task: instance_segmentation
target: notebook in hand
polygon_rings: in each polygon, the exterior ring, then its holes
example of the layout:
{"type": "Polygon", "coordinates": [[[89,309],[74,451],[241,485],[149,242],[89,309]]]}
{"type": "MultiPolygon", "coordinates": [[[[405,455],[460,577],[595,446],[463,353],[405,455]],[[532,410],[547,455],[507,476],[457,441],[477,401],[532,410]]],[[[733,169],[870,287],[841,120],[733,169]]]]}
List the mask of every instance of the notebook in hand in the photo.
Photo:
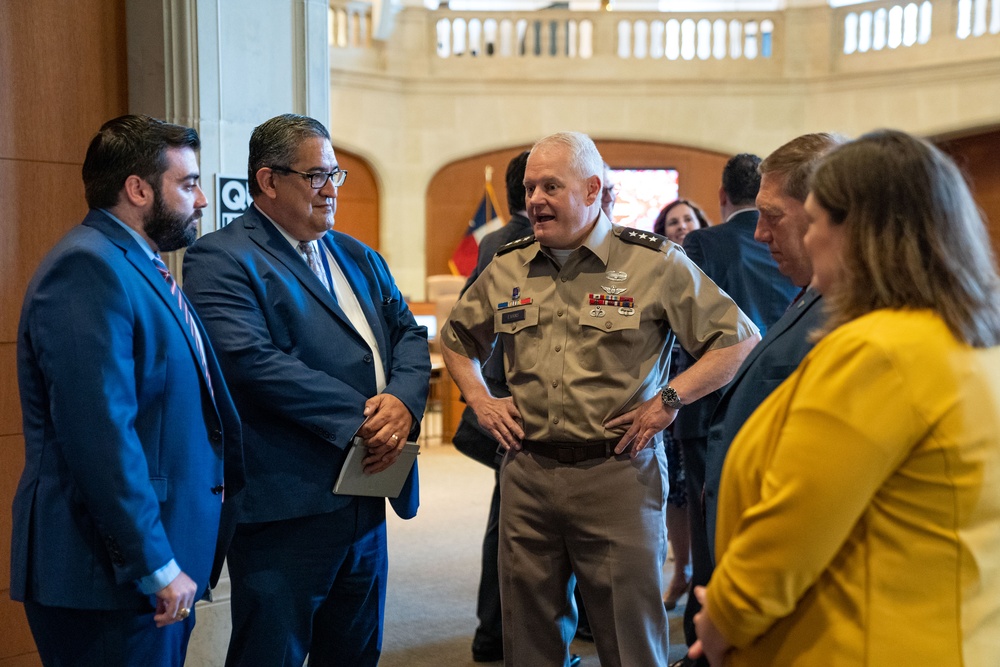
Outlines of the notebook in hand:
{"type": "Polygon", "coordinates": [[[399,495],[419,452],[419,445],[413,442],[405,443],[399,457],[389,468],[375,474],[365,474],[362,462],[369,451],[360,438],[355,437],[350,448],[339,476],[333,488],[333,493],[340,495],[353,495],[395,498],[399,495]]]}

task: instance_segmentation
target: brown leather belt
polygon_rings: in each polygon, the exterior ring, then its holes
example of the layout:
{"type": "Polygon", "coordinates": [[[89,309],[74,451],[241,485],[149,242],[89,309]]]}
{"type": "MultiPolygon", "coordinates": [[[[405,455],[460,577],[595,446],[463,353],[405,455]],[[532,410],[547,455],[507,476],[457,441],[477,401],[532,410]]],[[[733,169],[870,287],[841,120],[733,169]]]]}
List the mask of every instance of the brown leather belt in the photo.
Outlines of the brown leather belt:
{"type": "Polygon", "coordinates": [[[552,459],[564,464],[573,464],[595,459],[609,458],[615,455],[614,449],[621,439],[618,438],[599,441],[569,442],[522,440],[522,450],[552,459]]]}

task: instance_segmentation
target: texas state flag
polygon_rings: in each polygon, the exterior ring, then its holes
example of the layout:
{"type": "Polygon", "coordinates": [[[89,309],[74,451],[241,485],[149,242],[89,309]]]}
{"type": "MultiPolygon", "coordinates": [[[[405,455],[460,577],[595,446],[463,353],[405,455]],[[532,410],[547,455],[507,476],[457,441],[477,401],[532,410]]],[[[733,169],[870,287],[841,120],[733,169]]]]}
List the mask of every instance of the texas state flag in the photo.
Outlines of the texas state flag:
{"type": "Polygon", "coordinates": [[[491,192],[487,191],[483,196],[473,217],[469,222],[465,233],[449,262],[452,273],[457,275],[468,276],[474,271],[478,258],[479,242],[485,235],[502,227],[504,223],[501,219],[495,216],[495,208],[491,204],[494,199],[491,192]]]}

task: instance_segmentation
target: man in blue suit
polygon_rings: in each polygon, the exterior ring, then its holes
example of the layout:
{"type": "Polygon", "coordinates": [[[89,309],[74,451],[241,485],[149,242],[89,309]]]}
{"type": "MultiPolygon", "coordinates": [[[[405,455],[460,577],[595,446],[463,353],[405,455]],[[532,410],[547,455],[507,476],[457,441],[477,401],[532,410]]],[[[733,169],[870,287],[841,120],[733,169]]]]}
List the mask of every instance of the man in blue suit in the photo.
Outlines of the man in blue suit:
{"type": "MultiPolygon", "coordinates": [[[[226,665],[301,667],[308,653],[311,667],[376,665],[381,648],[387,570],[385,499],[337,495],[331,492],[356,433],[367,447],[366,469],[373,473],[394,465],[406,440],[416,437],[427,397],[430,369],[426,329],[417,325],[381,256],[349,236],[333,231],[338,191],[347,176],[338,165],[326,128],[315,119],[289,114],[271,119],[253,130],[249,147],[249,187],[255,203],[244,215],[194,244],[185,257],[185,288],[219,350],[220,361],[243,419],[248,481],[243,513],[227,559],[232,583],[233,630],[226,665]]],[[[414,517],[418,502],[416,465],[398,497],[390,501],[401,518],[414,517]]]]}
{"type": "MultiPolygon", "coordinates": [[[[712,280],[730,296],[764,334],[770,325],[780,318],[797,291],[794,285],[780,272],[766,245],[753,238],[758,216],[754,201],[760,186],[759,157],[743,153],[730,158],[723,171],[719,197],[723,224],[691,231],[684,239],[684,251],[712,280]]],[[[711,570],[702,499],[709,420],[722,390],[712,393],[679,411],[674,428],[674,437],[680,440],[684,458],[692,555],[692,585],[705,585],[711,570]]],[[[693,616],[700,606],[690,596],[685,611],[685,634],[689,646],[694,640],[693,616]]]]}
{"type": "Polygon", "coordinates": [[[47,254],[27,289],[18,332],[18,375],[25,436],[25,467],[14,498],[11,596],[23,602],[43,665],[181,666],[195,618],[194,604],[217,579],[231,532],[233,511],[243,482],[239,421],[207,337],[158,253],[185,247],[194,239],[206,200],[199,186],[196,131],[143,116],[123,116],[106,123],[89,145],[82,172],[90,213],[47,254]]]}
{"type": "MultiPolygon", "coordinates": [[[[822,300],[818,292],[807,288],[812,278],[812,265],[802,242],[809,223],[804,208],[810,174],[826,152],[843,142],[842,138],[832,134],[819,133],[800,136],[777,149],[760,164],[761,181],[756,203],[760,214],[754,238],[767,245],[780,270],[799,290],[799,294],[777,322],[769,327],[764,338],[746,358],[719,400],[709,424],[706,448],[704,495],[707,544],[701,565],[709,579],[714,568],[715,526],[720,481],[726,453],[741,426],[766,397],[793,372],[814,344],[808,335],[821,324],[823,316],[822,300]]],[[[697,662],[685,657],[685,664],[704,664],[704,657],[697,662]]]]}
{"type": "Polygon", "coordinates": [[[808,334],[821,325],[823,316],[822,300],[818,292],[807,288],[812,278],[812,264],[802,242],[809,224],[804,208],[809,178],[816,165],[827,152],[845,141],[842,136],[825,133],[815,133],[801,136],[776,149],[760,164],[761,186],[756,200],[760,215],[754,237],[767,245],[779,268],[799,289],[799,295],[745,360],[720,400],[711,419],[708,435],[705,484],[706,524],[711,560],[714,569],[715,522],[719,487],[724,460],[730,444],[745,421],[766,397],[793,372],[814,344],[808,334]]]}

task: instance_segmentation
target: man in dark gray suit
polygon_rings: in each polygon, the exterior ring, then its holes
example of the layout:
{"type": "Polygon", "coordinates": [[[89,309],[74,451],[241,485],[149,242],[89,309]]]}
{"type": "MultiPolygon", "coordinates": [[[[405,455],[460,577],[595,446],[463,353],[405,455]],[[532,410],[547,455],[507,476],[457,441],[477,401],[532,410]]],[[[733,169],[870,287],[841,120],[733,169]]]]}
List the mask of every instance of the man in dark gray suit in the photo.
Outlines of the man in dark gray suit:
{"type": "MultiPolygon", "coordinates": [[[[777,149],[760,164],[761,182],[756,201],[759,217],[754,238],[766,244],[780,271],[800,289],[799,295],[781,318],[770,327],[763,339],[748,356],[719,400],[709,424],[704,474],[705,527],[707,536],[707,580],[714,568],[716,513],[721,474],[726,453],[738,430],[757,407],[798,365],[813,345],[808,334],[822,322],[823,310],[820,295],[807,287],[812,279],[812,265],[802,242],[809,224],[803,206],[808,192],[808,179],[815,165],[829,150],[843,142],[841,137],[824,133],[802,135],[777,149]]],[[[700,664],[685,658],[684,664],[700,664]]]]}
{"type": "MultiPolygon", "coordinates": [[[[764,243],[754,238],[758,217],[755,202],[762,179],[757,169],[761,158],[750,154],[739,154],[730,159],[724,168],[719,196],[723,225],[693,230],[684,239],[683,246],[689,257],[720,287],[731,297],[763,333],[782,316],[798,290],[783,274],[764,243]]],[[[692,553],[692,585],[705,585],[711,572],[711,558],[705,526],[702,501],[709,420],[719,399],[721,389],[687,406],[678,413],[673,435],[680,440],[684,457],[692,553]]],[[[690,596],[685,611],[685,634],[689,645],[695,640],[693,616],[701,606],[690,596]]]]}
{"type": "Polygon", "coordinates": [[[712,417],[709,429],[705,476],[706,525],[712,562],[714,568],[715,524],[719,486],[724,459],[731,443],[739,429],[754,410],[798,365],[813,345],[808,334],[820,325],[823,316],[821,298],[817,292],[807,288],[812,278],[812,265],[802,242],[809,224],[803,206],[808,192],[808,180],[815,166],[828,151],[845,141],[843,137],[825,133],[802,135],[778,148],[760,164],[761,186],[756,202],[760,213],[755,238],[767,245],[779,268],[801,290],[799,296],[748,356],[724,393],[712,417]]]}
{"type": "MultiPolygon", "coordinates": [[[[502,455],[498,453],[486,458],[486,446],[495,452],[500,446],[489,433],[480,428],[474,412],[468,406],[463,413],[460,432],[464,431],[469,439],[475,438],[484,452],[472,457],[495,468],[495,483],[482,550],[482,565],[477,604],[477,615],[479,622],[472,644],[473,661],[478,662],[495,662],[503,659],[503,638],[498,563],[500,495],[499,488],[499,465],[502,455]]],[[[471,286],[492,260],[498,249],[508,243],[532,235],[532,229],[525,210],[524,172],[529,151],[523,151],[509,162],[505,176],[508,208],[511,217],[504,227],[484,236],[479,245],[477,266],[466,282],[463,292],[471,286]]],[[[505,377],[502,354],[493,354],[483,366],[482,373],[493,396],[502,397],[511,395],[505,377]]],[[[581,599],[577,589],[578,619],[578,635],[591,636],[581,599]]],[[[602,198],[602,210],[609,214],[614,202],[614,185],[606,180],[602,198]]],[[[582,659],[576,654],[571,656],[571,667],[578,665],[582,659]]],[[[457,448],[461,448],[460,434],[456,434],[454,441],[457,448]]],[[[605,179],[611,170],[605,163],[605,179]]]]}
{"type": "MultiPolygon", "coordinates": [[[[482,568],[478,594],[477,615],[479,622],[472,644],[473,659],[477,662],[493,662],[503,659],[503,641],[498,568],[499,514],[499,456],[494,456],[491,462],[497,473],[482,550],[482,568]]],[[[508,243],[531,235],[531,225],[526,216],[523,177],[529,151],[524,151],[509,161],[505,177],[510,218],[505,226],[484,236],[479,245],[477,266],[469,277],[463,292],[473,283],[492,260],[497,250],[508,243]]],[[[502,354],[494,354],[483,366],[483,375],[492,394],[499,397],[511,395],[505,379],[502,354]]],[[[480,430],[474,412],[467,406],[462,417],[463,427],[472,437],[480,439],[482,443],[489,443],[494,453],[500,445],[484,430],[480,430]]]]}

